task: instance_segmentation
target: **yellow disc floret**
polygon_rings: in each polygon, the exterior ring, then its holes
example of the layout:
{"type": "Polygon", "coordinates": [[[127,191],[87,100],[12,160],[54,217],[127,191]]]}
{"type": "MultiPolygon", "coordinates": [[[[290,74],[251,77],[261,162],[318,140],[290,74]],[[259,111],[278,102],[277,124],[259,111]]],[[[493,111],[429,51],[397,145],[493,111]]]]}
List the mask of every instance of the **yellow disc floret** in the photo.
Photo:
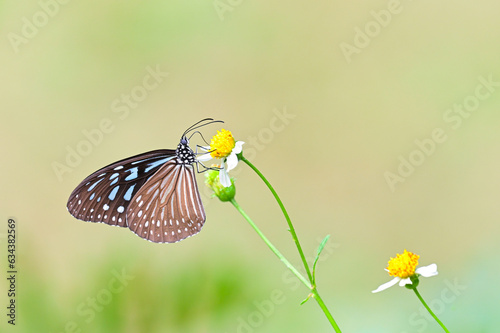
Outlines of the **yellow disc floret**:
{"type": "Polygon", "coordinates": [[[210,145],[211,151],[210,155],[214,158],[223,158],[229,156],[231,152],[235,146],[235,141],[230,131],[223,129],[221,131],[217,131],[217,133],[212,139],[210,145]]]}
{"type": "Polygon", "coordinates": [[[415,270],[418,263],[419,255],[414,254],[411,252],[409,252],[405,249],[403,254],[397,254],[396,258],[392,258],[389,260],[387,269],[390,275],[404,279],[415,275],[415,270]]]}

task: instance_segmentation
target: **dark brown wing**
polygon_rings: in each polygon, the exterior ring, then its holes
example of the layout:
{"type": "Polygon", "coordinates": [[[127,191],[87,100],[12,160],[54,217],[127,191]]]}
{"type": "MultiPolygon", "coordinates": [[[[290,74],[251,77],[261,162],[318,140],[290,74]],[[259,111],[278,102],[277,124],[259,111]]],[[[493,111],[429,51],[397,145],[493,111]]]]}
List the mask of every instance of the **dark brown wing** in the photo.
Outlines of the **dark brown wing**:
{"type": "Polygon", "coordinates": [[[141,237],[156,243],[171,243],[179,241],[196,234],[201,230],[206,218],[197,185],[193,166],[189,164],[178,164],[177,159],[172,159],[161,167],[140,189],[132,199],[127,211],[128,228],[141,237]]]}
{"type": "Polygon", "coordinates": [[[80,220],[92,222],[99,222],[122,227],[127,227],[126,214],[128,206],[134,196],[144,184],[166,163],[175,157],[175,150],[162,149],[148,152],[133,156],[111,164],[93,173],[82,181],[71,194],[67,203],[67,208],[71,215],[80,220]]]}

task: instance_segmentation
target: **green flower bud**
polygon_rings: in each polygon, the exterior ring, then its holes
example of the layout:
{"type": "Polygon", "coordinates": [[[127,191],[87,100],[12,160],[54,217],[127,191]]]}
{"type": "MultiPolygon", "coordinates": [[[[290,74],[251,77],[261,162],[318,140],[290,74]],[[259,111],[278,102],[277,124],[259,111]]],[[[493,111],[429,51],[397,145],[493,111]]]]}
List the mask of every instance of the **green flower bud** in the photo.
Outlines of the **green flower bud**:
{"type": "Polygon", "coordinates": [[[412,276],[411,275],[410,279],[412,282],[412,284],[408,284],[404,286],[408,289],[414,289],[418,287],[419,281],[418,274],[416,274],[412,276]]]}
{"type": "Polygon", "coordinates": [[[211,188],[214,193],[214,195],[218,197],[221,201],[226,202],[232,200],[235,196],[236,189],[234,183],[234,178],[231,178],[231,186],[225,187],[220,183],[219,176],[219,170],[208,170],[205,174],[205,179],[206,177],[205,184],[210,188],[211,188]]]}

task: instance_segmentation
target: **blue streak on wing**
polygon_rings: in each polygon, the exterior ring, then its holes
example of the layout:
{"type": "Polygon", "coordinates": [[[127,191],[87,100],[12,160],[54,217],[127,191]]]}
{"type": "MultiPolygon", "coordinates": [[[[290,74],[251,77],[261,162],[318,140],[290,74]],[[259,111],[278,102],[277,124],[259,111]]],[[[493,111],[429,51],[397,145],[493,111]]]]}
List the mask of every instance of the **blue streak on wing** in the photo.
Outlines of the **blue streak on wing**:
{"type": "Polygon", "coordinates": [[[153,162],[149,163],[145,170],[146,173],[150,171],[152,169],[160,165],[165,163],[173,158],[175,156],[170,156],[163,159],[153,162]]]}
{"type": "Polygon", "coordinates": [[[87,189],[88,192],[92,191],[96,186],[99,182],[100,182],[105,178],[102,178],[97,181],[87,189]]]}
{"type": "Polygon", "coordinates": [[[120,187],[121,186],[116,186],[110,193],[108,197],[110,200],[114,200],[118,191],[120,187]]]}
{"type": "Polygon", "coordinates": [[[138,167],[133,167],[135,168],[132,168],[126,171],[128,171],[132,173],[126,177],[125,180],[126,181],[132,180],[137,178],[138,176],[138,167]]]}
{"type": "Polygon", "coordinates": [[[132,194],[134,189],[136,185],[137,184],[135,184],[131,186],[127,191],[124,196],[124,200],[129,201],[131,200],[132,194]]]}

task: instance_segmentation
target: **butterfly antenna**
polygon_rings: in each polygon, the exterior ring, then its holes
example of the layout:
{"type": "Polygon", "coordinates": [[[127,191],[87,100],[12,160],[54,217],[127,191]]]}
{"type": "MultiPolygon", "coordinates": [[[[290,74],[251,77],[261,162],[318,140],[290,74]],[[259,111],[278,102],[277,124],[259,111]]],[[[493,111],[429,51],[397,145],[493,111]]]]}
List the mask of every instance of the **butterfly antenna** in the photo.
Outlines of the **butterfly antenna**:
{"type": "Polygon", "coordinates": [[[223,121],[219,120],[215,120],[212,118],[206,118],[199,121],[191,126],[184,132],[182,137],[184,137],[190,132],[196,129],[210,124],[217,123],[224,123],[223,121]]]}
{"type": "Polygon", "coordinates": [[[205,142],[205,144],[209,145],[209,144],[204,137],[200,131],[196,131],[194,132],[189,136],[188,140],[190,141],[192,137],[196,134],[199,134],[204,142],[205,142]]]}

